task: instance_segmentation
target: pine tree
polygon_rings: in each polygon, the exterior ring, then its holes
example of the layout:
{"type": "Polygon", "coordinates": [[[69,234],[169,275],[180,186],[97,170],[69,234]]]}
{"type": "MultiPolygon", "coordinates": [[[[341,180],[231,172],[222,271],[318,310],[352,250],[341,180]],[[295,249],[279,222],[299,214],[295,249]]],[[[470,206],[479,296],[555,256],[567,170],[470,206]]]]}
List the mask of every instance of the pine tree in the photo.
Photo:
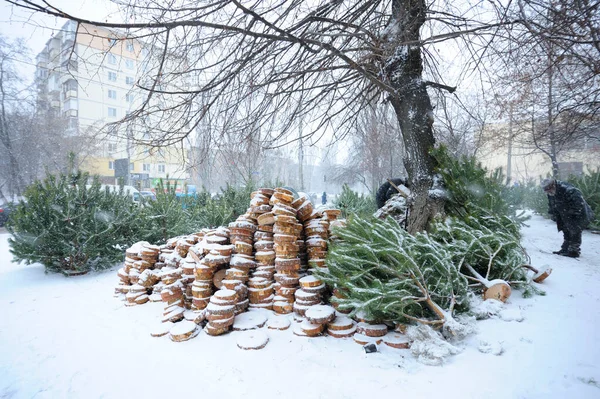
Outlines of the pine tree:
{"type": "Polygon", "coordinates": [[[140,229],[139,209],[128,196],[121,192],[111,192],[107,189],[102,189],[98,179],[94,177],[92,185],[86,186],[87,174],[76,171],[70,174],[48,175],[44,181],[37,181],[26,189],[24,197],[11,216],[11,222],[7,229],[13,235],[9,240],[10,250],[16,260],[29,264],[38,262],[44,265],[47,271],[60,272],[68,275],[87,271],[91,269],[102,269],[110,266],[122,259],[123,249],[130,245],[135,241],[140,229]]]}

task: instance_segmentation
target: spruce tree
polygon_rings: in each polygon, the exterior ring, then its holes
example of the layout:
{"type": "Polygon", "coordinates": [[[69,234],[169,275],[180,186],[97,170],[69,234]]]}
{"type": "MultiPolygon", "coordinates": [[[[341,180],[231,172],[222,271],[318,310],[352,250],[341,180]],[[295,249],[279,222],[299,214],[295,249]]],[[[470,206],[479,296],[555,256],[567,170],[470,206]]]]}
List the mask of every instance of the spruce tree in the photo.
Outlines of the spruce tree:
{"type": "Polygon", "coordinates": [[[399,322],[418,321],[430,324],[443,324],[452,319],[452,314],[455,308],[461,308],[466,303],[468,282],[451,260],[452,256],[445,246],[433,240],[425,233],[419,233],[413,236],[409,234],[390,217],[386,221],[353,217],[345,228],[336,228],[335,233],[339,240],[331,244],[327,260],[327,268],[315,269],[315,274],[342,294],[341,298],[332,297],[333,301],[338,302],[341,308],[363,313],[370,319],[399,322]]]}
{"type": "Polygon", "coordinates": [[[9,240],[10,250],[16,260],[30,264],[38,262],[46,266],[46,271],[59,272],[69,275],[109,267],[122,259],[123,249],[132,244],[139,233],[140,223],[138,207],[128,196],[121,192],[111,192],[107,189],[102,189],[98,179],[94,178],[91,185],[86,185],[88,175],[75,170],[72,174],[49,175],[42,181],[37,181],[26,189],[24,197],[11,216],[11,223],[6,227],[12,236],[9,240]]]}

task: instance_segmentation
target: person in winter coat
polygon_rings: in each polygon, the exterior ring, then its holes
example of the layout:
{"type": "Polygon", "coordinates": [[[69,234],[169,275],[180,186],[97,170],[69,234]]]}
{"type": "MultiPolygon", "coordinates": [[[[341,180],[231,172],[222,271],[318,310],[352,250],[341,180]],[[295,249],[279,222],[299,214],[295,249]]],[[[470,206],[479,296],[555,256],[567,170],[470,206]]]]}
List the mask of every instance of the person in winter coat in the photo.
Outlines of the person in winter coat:
{"type": "Polygon", "coordinates": [[[327,202],[327,196],[326,192],[323,192],[322,195],[322,203],[324,206],[327,202]]]}
{"type": "Polygon", "coordinates": [[[398,193],[397,189],[389,182],[391,181],[394,185],[398,186],[402,185],[406,185],[406,181],[401,178],[394,178],[387,181],[381,185],[378,189],[376,193],[376,201],[378,209],[383,207],[387,201],[394,195],[398,193]]]}
{"type": "Polygon", "coordinates": [[[563,231],[564,241],[560,250],[552,252],[555,254],[576,258],[580,256],[580,249],[582,237],[582,230],[587,227],[590,222],[593,218],[593,213],[590,207],[584,199],[580,190],[568,183],[553,179],[546,179],[541,182],[541,186],[548,197],[549,208],[548,211],[552,220],[556,222],[558,231],[563,231]]]}

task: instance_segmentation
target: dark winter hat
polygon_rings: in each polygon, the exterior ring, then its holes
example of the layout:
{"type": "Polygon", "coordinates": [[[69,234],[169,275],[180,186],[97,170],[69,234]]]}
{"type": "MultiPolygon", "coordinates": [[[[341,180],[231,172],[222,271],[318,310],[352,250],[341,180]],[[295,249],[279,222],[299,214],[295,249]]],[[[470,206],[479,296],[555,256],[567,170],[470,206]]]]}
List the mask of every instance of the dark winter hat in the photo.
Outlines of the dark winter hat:
{"type": "Polygon", "coordinates": [[[542,180],[540,185],[544,191],[547,191],[551,189],[555,186],[555,180],[550,178],[548,178],[543,180],[542,180]]]}

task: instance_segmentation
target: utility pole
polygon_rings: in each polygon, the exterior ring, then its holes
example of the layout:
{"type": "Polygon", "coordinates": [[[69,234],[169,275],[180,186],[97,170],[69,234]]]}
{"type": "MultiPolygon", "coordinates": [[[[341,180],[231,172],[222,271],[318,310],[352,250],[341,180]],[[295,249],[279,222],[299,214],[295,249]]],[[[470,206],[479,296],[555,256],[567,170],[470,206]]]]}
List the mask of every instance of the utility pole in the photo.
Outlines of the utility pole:
{"type": "Polygon", "coordinates": [[[299,124],[298,136],[299,146],[298,152],[299,172],[299,189],[304,192],[303,164],[304,160],[303,140],[302,135],[302,129],[303,125],[302,123],[302,119],[300,119],[299,124]]]}
{"type": "Polygon", "coordinates": [[[513,105],[511,101],[510,108],[509,120],[508,135],[508,144],[507,167],[507,173],[506,184],[509,185],[511,181],[512,165],[512,152],[513,130],[513,105]]]}

